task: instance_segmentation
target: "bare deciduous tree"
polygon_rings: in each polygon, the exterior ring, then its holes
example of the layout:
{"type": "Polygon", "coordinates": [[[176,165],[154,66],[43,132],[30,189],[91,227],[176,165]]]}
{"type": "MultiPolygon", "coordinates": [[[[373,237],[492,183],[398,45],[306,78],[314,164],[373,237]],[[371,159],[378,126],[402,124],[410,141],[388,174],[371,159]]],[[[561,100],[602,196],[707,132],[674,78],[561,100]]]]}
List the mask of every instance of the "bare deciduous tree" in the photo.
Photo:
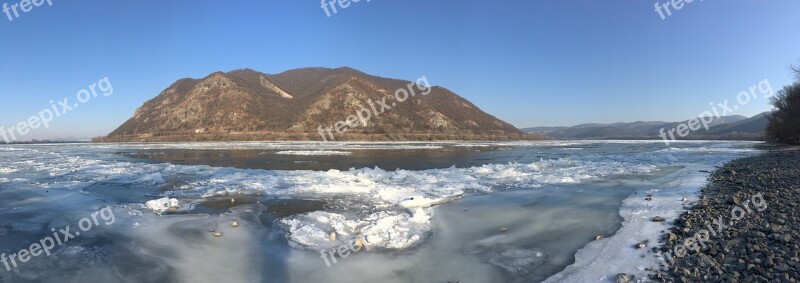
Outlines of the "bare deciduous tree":
{"type": "Polygon", "coordinates": [[[800,66],[789,67],[794,73],[798,80],[793,84],[785,87],[774,96],[771,101],[775,109],[769,118],[769,122],[767,128],[767,138],[773,142],[780,142],[785,143],[800,144],[800,66]]]}

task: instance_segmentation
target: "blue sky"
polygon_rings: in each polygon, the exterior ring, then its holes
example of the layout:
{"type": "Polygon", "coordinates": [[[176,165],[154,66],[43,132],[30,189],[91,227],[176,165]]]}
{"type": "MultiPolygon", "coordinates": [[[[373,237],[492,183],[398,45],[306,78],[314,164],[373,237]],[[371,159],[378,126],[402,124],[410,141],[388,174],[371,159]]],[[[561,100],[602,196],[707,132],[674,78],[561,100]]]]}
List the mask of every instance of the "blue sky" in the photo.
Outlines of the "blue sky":
{"type": "MultiPolygon", "coordinates": [[[[775,90],[793,80],[786,67],[800,61],[800,0],[757,1],[721,0],[694,1],[664,20],[654,10],[655,1],[588,1],[582,0],[548,1],[499,1],[363,0],[327,18],[318,1],[203,1],[175,0],[103,1],[97,0],[75,1],[53,0],[53,6],[39,6],[11,21],[0,13],[0,126],[12,126],[58,101],[107,76],[115,90],[110,97],[99,96],[52,122],[51,128],[34,130],[22,139],[97,136],[106,134],[129,118],[137,107],[182,77],[203,77],[215,71],[248,68],[275,74],[293,68],[317,66],[326,67],[349,66],[371,74],[409,80],[426,75],[432,84],[443,86],[467,98],[486,111],[519,127],[645,120],[685,120],[709,109],[709,102],[735,101],[737,93],[767,78],[775,90]]],[[[739,108],[734,114],[750,116],[770,109],[767,101],[761,98],[739,108]]],[[[12,6],[17,0],[0,0],[12,6]]]]}

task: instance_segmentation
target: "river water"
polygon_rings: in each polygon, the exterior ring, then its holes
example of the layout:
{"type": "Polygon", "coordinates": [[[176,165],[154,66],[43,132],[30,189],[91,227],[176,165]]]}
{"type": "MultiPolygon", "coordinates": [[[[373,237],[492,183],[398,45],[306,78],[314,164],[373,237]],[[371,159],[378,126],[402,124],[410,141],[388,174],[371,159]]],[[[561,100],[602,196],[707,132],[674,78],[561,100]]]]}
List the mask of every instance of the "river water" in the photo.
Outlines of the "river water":
{"type": "Polygon", "coordinates": [[[649,240],[652,247],[671,222],[653,223],[652,216],[674,217],[694,199],[710,170],[731,159],[758,153],[750,142],[678,142],[668,147],[659,141],[544,141],[534,142],[332,143],[300,142],[234,142],[212,143],[15,145],[0,146],[0,251],[5,261],[0,266],[0,282],[512,282],[610,282],[618,271],[644,276],[647,269],[658,267],[657,255],[646,249],[633,249],[634,244],[649,240]]]}

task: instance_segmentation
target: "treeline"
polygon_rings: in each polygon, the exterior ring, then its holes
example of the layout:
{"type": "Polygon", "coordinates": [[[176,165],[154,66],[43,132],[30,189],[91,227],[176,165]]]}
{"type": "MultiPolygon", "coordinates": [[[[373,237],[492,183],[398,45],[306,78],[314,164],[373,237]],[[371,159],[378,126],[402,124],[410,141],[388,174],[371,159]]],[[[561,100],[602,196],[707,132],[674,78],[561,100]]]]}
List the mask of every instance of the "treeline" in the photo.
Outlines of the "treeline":
{"type": "Polygon", "coordinates": [[[771,101],[775,109],[769,118],[769,122],[767,126],[766,133],[768,141],[777,143],[800,144],[800,66],[796,66],[791,68],[796,77],[796,81],[792,85],[786,86],[773,97],[771,101]]]}

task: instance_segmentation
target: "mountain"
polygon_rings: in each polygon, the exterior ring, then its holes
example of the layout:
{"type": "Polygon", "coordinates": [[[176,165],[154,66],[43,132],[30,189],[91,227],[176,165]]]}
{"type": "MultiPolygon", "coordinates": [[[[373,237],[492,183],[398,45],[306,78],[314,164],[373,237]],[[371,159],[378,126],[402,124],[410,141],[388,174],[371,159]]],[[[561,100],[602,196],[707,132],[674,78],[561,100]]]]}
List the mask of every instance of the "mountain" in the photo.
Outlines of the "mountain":
{"type": "Polygon", "coordinates": [[[759,114],[752,117],[731,123],[724,124],[714,127],[709,130],[708,134],[719,135],[741,133],[763,133],[765,130],[768,123],[768,118],[771,112],[765,112],[760,114],[759,114]]]}
{"type": "MultiPolygon", "coordinates": [[[[668,131],[677,127],[681,124],[688,124],[689,120],[678,122],[646,121],[640,121],[628,123],[600,124],[595,123],[578,125],[571,127],[535,127],[521,129],[526,132],[539,134],[558,139],[661,139],[660,133],[661,129],[668,131]]],[[[769,112],[765,112],[750,118],[738,115],[718,117],[709,123],[709,129],[702,128],[692,133],[684,139],[733,139],[762,140],[769,112]]]]}
{"type": "Polygon", "coordinates": [[[445,88],[426,86],[427,78],[421,77],[417,86],[412,82],[369,75],[350,68],[343,67],[338,69],[318,68],[307,68],[291,70],[279,74],[271,75],[248,69],[235,70],[227,73],[217,72],[201,79],[180,79],[136,110],[132,117],[106,137],[93,139],[97,141],[195,141],[218,140],[459,140],[463,139],[476,140],[540,139],[539,135],[529,135],[483,111],[473,104],[445,88]],[[410,95],[401,102],[403,95],[394,95],[401,89],[410,95]]]}

